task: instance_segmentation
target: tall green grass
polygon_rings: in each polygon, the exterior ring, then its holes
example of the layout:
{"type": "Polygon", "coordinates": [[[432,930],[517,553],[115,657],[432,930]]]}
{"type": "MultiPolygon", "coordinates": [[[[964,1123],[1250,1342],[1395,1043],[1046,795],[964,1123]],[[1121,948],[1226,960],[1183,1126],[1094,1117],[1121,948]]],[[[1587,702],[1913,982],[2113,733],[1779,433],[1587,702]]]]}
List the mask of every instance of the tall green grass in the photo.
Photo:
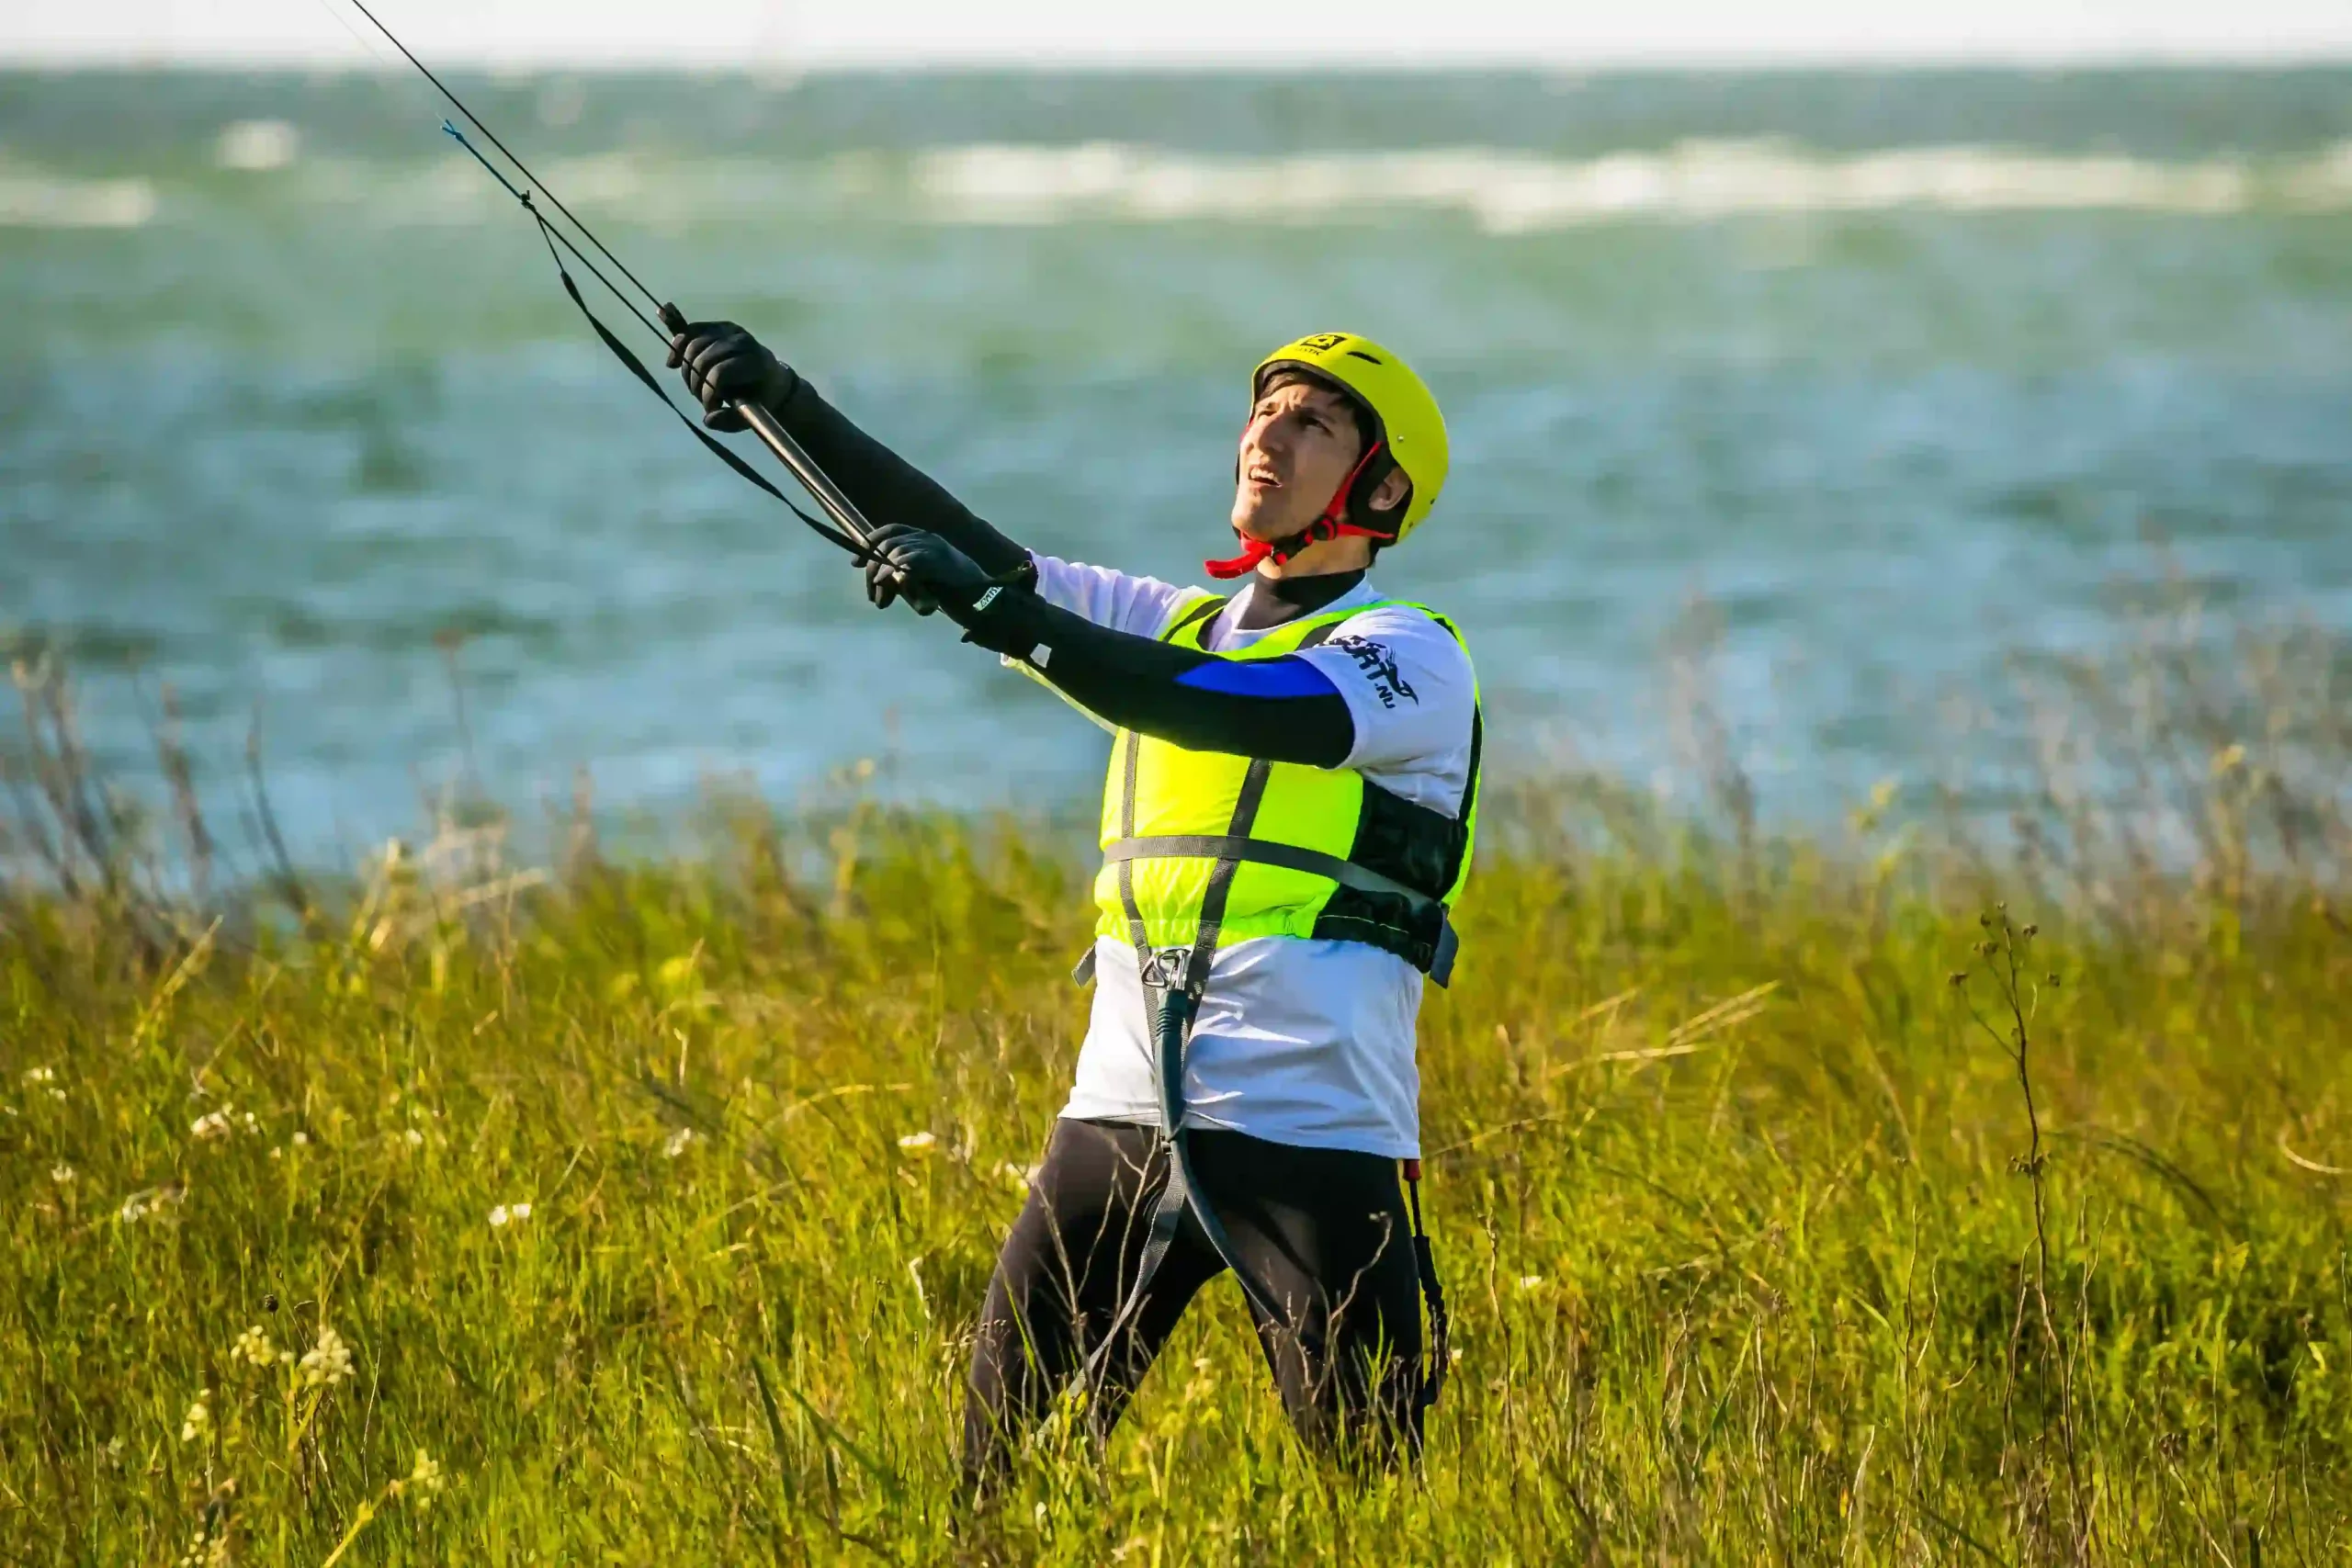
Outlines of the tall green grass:
{"type": "Polygon", "coordinates": [[[972,1511],[956,1495],[961,1372],[992,1258],[1065,1089],[1086,1006],[1066,977],[1086,927],[1080,859],[1038,850],[1022,828],[850,808],[820,823],[733,814],[695,854],[609,861],[584,832],[520,875],[481,829],[375,859],[349,886],[288,886],[276,912],[67,853],[53,743],[17,767],[51,857],[0,895],[0,1558],[27,1562],[2339,1562],[2352,1556],[2352,1272],[2346,1019],[2352,984],[2336,796],[2285,789],[2308,729],[2187,749],[2165,786],[2046,799],[2034,831],[1962,843],[1878,805],[1817,840],[1772,836],[1730,808],[1710,830],[1591,789],[1497,801],[1456,985],[1423,1010],[1428,1199],[1461,1352],[1418,1472],[1359,1481],[1320,1466],[1290,1438],[1230,1284],[1204,1294],[1105,1450],[1049,1427],[1002,1498],[972,1511]]]}

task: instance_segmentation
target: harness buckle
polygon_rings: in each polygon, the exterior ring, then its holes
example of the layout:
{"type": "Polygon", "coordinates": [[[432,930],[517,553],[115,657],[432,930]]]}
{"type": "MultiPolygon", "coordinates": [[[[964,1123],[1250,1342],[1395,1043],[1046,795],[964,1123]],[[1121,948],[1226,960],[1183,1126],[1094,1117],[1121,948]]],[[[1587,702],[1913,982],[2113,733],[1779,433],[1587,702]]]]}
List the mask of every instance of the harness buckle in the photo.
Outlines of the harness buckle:
{"type": "Polygon", "coordinates": [[[1182,992],[1188,988],[1193,952],[1191,946],[1172,946],[1151,950],[1140,967],[1139,975],[1143,985],[1170,992],[1182,992]]]}

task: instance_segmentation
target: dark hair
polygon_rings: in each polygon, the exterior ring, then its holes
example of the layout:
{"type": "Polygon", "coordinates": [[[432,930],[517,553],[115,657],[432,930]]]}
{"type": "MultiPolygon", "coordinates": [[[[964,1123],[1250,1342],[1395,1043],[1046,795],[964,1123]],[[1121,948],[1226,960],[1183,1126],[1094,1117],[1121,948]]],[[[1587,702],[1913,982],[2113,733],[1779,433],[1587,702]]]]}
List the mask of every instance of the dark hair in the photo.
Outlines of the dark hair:
{"type": "Polygon", "coordinates": [[[1282,365],[1271,369],[1260,383],[1257,395],[1261,398],[1268,393],[1289,385],[1303,385],[1336,395],[1345,407],[1359,439],[1359,450],[1376,437],[1376,420],[1356,395],[1334,378],[1301,365],[1282,365]]]}

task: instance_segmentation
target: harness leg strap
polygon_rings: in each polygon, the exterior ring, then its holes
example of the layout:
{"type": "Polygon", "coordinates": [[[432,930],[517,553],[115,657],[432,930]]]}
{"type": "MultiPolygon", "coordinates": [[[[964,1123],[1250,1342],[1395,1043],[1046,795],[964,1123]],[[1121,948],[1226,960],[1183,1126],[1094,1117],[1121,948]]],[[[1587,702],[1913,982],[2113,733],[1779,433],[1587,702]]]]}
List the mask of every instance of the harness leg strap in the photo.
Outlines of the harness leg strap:
{"type": "MultiPolygon", "coordinates": [[[[1231,1270],[1256,1312],[1273,1324],[1285,1322],[1271,1295],[1236,1257],[1228,1234],[1198,1186],[1184,1123],[1185,1055],[1212,967],[1238,859],[1219,854],[1207,880],[1191,946],[1180,955],[1181,969],[1170,975],[1154,947],[1134,888],[1132,862],[1116,864],[1121,897],[1136,951],[1156,1070],[1158,1110],[1168,1156],[1167,1173],[1136,1279],[1102,1342],[1090,1357],[1086,1371],[1091,1388],[1098,1388],[1118,1342],[1133,1322],[1188,1210],[1220,1260],[1231,1270]]],[[[1227,832],[1229,839],[1247,839],[1272,772],[1271,761],[1252,760],[1239,788],[1227,832]]],[[[1140,738],[1130,730],[1122,736],[1124,782],[1120,813],[1120,838],[1134,838],[1140,738]]]]}
{"type": "Polygon", "coordinates": [[[1200,1187],[1193,1168],[1191,1141],[1182,1122],[1184,1054],[1199,1002],[1197,983],[1176,988],[1147,987],[1155,1026],[1155,1046],[1164,1142],[1169,1156],[1164,1182],[1155,1205],[1137,1270],[1117,1314],[1087,1361],[1086,1375],[1091,1387],[1107,1372],[1120,1338],[1130,1331],[1188,1209],[1257,1312],[1274,1324],[1286,1321],[1269,1292],[1237,1257],[1227,1232],[1200,1187]]]}
{"type": "Polygon", "coordinates": [[[1136,1274],[1114,1318],[1089,1357],[1083,1374],[1089,1389],[1101,1387],[1100,1380],[1107,1375],[1114,1348],[1133,1328],[1148,1294],[1148,1287],[1170,1249],[1191,1200],[1184,1171],[1171,1157],[1159,1196],[1154,1206],[1136,1274]]]}
{"type": "MultiPolygon", "coordinates": [[[[1193,1215],[1217,1256],[1230,1270],[1255,1309],[1273,1323],[1283,1320],[1271,1294],[1237,1257],[1226,1229],[1200,1187],[1193,1168],[1191,1141],[1182,1122],[1184,1059],[1214,948],[1205,953],[1197,946],[1189,956],[1182,987],[1163,992],[1155,1010],[1155,1046],[1163,1134],[1170,1145],[1170,1188],[1187,1197],[1193,1215]]],[[[1209,944],[1214,942],[1214,930],[1207,933],[1209,944]]]]}

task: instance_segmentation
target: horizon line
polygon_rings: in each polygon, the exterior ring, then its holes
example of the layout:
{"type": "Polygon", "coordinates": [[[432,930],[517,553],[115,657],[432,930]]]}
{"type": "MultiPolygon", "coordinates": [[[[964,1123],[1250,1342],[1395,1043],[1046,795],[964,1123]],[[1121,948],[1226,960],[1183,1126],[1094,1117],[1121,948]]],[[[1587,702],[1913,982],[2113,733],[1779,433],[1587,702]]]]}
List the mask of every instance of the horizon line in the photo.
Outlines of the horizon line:
{"type": "MultiPolygon", "coordinates": [[[[2323,51],[2188,51],[1737,52],[1662,51],[1551,56],[1475,52],[1411,61],[1399,53],[1326,56],[1309,62],[1162,51],[1129,56],[1109,53],[907,56],[847,52],[797,59],[786,52],[736,51],[729,57],[685,54],[650,62],[604,53],[443,53],[430,62],[442,69],[492,73],[571,73],[605,75],[718,74],[813,76],[869,74],[923,75],[978,74],[1314,76],[1368,72],[1392,77],[1472,73],[1539,77],[1655,74],[1788,74],[1897,71],[1917,73],[2322,72],[2352,69],[2352,42],[2323,51]]],[[[127,71],[223,73],[260,71],[360,75],[403,75],[408,63],[321,52],[11,52],[0,48],[0,72],[127,71]]]]}

